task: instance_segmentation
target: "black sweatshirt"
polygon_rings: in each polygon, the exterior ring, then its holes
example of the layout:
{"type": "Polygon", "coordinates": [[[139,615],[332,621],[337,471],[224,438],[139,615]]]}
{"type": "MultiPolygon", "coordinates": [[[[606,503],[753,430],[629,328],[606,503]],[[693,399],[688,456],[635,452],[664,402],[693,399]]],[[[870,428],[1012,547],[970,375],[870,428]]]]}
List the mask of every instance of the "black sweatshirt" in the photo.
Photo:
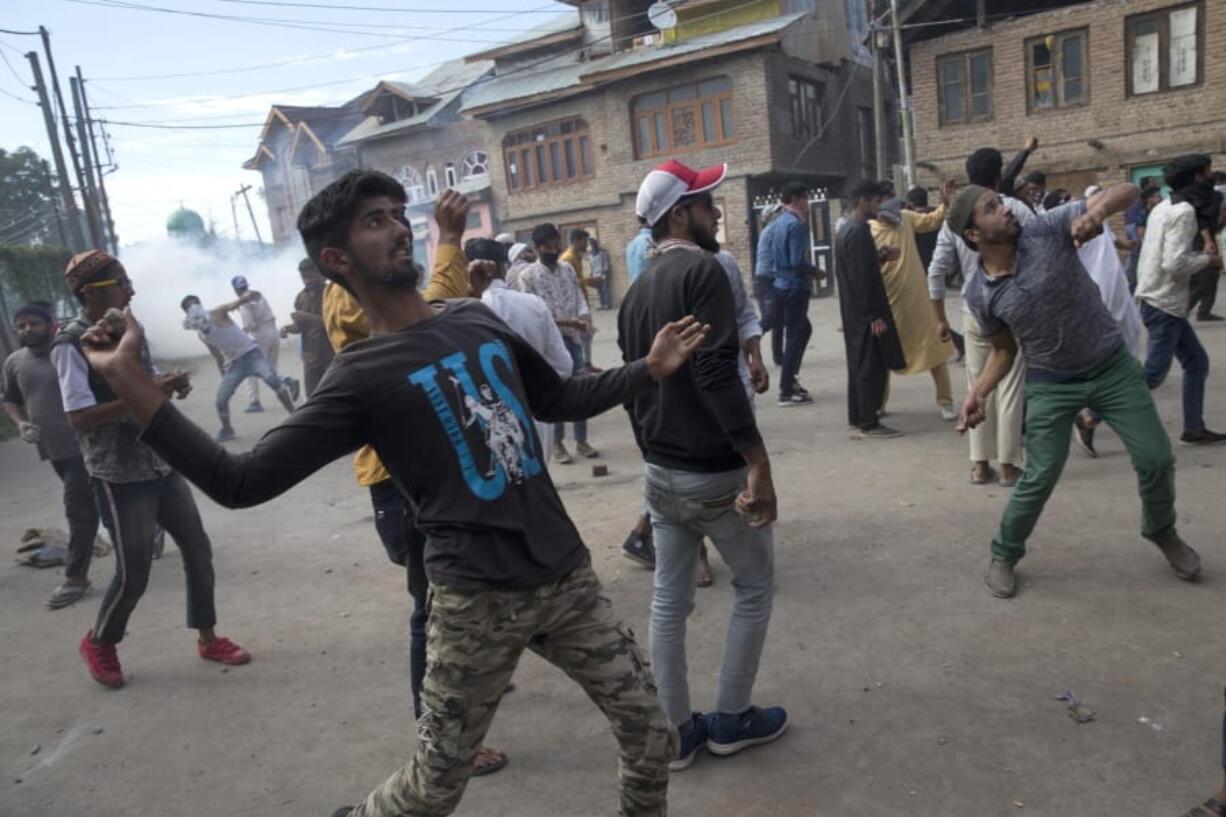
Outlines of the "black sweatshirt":
{"type": "Polygon", "coordinates": [[[738,469],[746,466],[741,452],[762,442],[738,369],[739,342],[732,290],[722,265],[706,251],[677,248],[661,253],[632,285],[619,311],[619,344],[625,361],[645,356],[661,326],[691,314],[711,326],[711,333],[689,363],[656,388],[640,392],[627,407],[638,443],[648,463],[685,471],[711,473],[738,469]]]}
{"type": "Polygon", "coordinates": [[[247,453],[232,455],[166,402],[143,432],[142,441],[224,507],[250,507],[279,495],[326,464],[369,443],[416,510],[418,525],[426,536],[426,569],[431,583],[462,589],[526,590],[559,580],[587,559],[587,551],[545,469],[546,460],[530,416],[546,421],[582,420],[624,402],[653,383],[642,361],[590,377],[560,378],[549,364],[479,301],[451,301],[437,315],[404,330],[353,343],[338,354],[312,397],[247,453]]]}

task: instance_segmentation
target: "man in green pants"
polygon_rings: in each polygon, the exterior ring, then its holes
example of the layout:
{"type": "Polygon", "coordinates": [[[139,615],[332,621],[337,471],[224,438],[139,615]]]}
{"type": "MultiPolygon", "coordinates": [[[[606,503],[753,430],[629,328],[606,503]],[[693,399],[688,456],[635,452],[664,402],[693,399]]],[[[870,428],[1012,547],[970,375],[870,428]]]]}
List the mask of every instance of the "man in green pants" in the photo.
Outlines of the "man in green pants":
{"type": "Polygon", "coordinates": [[[983,422],[985,399],[1010,370],[1020,346],[1027,365],[1026,389],[1028,449],[1026,470],[1013,492],[993,544],[987,584],[994,596],[1010,599],[1016,591],[1014,568],[1025,552],[1025,543],[1058,480],[1067,457],[1074,418],[1085,405],[1097,410],[1123,440],[1138,476],[1142,507],[1142,535],[1157,545],[1179,578],[1192,581],[1200,574],[1200,557],[1178,537],[1175,526],[1174,455],[1137,361],[1127,351],[1120,331],[1102,302],[1096,286],[1078,259],[1077,246],[1098,234],[1107,218],[1127,208],[1138,196],[1136,185],[1120,184],[1106,189],[1086,201],[1073,202],[1038,215],[1023,228],[994,191],[972,184],[958,193],[948,217],[950,229],[981,254],[978,268],[967,271],[966,302],[993,344],[986,365],[963,405],[957,428],[961,431],[983,422]]]}

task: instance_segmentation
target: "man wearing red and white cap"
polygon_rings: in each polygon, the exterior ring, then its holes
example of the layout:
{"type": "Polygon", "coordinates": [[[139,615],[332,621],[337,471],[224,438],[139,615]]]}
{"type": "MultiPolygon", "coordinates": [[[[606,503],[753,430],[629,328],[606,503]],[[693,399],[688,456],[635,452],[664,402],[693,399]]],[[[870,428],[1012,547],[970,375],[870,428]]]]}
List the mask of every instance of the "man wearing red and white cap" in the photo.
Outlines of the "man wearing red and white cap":
{"type": "Polygon", "coordinates": [[[732,286],[714,253],[720,249],[715,237],[720,214],[709,192],[722,182],[728,170],[724,164],[697,171],[671,160],[650,171],[637,194],[636,213],[650,228],[658,252],[628,291],[619,314],[619,344],[626,361],[641,356],[660,327],[690,313],[711,328],[706,341],[673,378],[634,398],[630,410],[632,424],[646,463],[646,488],[656,552],[650,634],[652,661],[663,709],[680,734],[680,751],[672,770],[687,768],[702,747],[724,756],[777,738],[786,729],[787,715],[781,707],[758,708],[750,700],[769,621],[774,591],[772,523],[777,513],[768,455],[737,368],[741,352],[732,286]],[[736,597],[717,690],[715,711],[705,714],[691,710],[686,670],[685,623],[692,608],[699,543],[703,536],[709,537],[733,572],[736,597]]]}

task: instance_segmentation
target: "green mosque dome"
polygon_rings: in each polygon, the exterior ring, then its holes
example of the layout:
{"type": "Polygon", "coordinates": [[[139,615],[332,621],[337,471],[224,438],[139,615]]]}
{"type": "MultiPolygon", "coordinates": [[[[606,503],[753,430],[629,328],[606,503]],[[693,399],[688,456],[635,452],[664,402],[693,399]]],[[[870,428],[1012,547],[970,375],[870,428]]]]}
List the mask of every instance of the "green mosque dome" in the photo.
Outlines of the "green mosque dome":
{"type": "Polygon", "coordinates": [[[166,225],[167,233],[172,236],[189,238],[203,236],[206,231],[205,224],[201,216],[194,211],[181,207],[168,217],[166,225]]]}

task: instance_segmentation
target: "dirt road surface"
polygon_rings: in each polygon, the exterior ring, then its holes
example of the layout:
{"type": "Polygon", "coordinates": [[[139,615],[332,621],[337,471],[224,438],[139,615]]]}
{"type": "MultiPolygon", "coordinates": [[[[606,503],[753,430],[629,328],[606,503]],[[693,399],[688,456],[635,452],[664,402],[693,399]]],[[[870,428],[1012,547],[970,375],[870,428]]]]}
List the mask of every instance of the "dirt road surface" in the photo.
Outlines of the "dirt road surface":
{"type": "MultiPolygon", "coordinates": [[[[878,814],[1076,817],[1178,815],[1220,785],[1220,722],[1226,669],[1225,449],[1177,448],[1180,531],[1205,556],[1205,580],[1191,586],[1175,579],[1154,547],[1140,539],[1135,478],[1118,438],[1103,431],[1098,461],[1074,451],[1019,571],[1024,587],[1012,602],[993,599],[983,585],[988,546],[1008,491],[968,485],[966,445],[937,414],[928,376],[894,379],[890,423],[907,433],[895,441],[854,442],[846,429],[845,371],[835,303],[814,304],[815,331],[802,376],[817,401],[811,407],[782,407],[760,399],[759,417],[772,457],[782,516],[776,527],[778,593],[755,700],[788,707],[792,727],[778,743],[723,760],[706,755],[670,784],[671,814],[832,817],[878,814]],[[1056,698],[1068,689],[1079,694],[1098,719],[1078,726],[1056,698]]],[[[94,563],[94,593],[67,611],[43,609],[57,572],[0,564],[0,724],[0,813],[6,817],[214,817],[323,816],[365,794],[408,758],[415,742],[406,671],[409,603],[402,574],[386,560],[374,531],[369,501],[342,460],[263,507],[233,513],[199,498],[215,551],[219,629],[253,651],[253,664],[228,670],[200,661],[185,625],[180,559],[169,544],[119,651],[129,684],[116,692],[91,682],[76,651],[114,568],[113,555],[94,563]]],[[[562,674],[529,654],[488,738],[512,758],[505,772],[472,782],[458,813],[467,817],[580,817],[617,814],[615,746],[600,714],[562,674]]],[[[588,463],[551,468],[618,610],[645,643],[651,575],[622,557],[618,548],[641,503],[641,462],[620,409],[595,420],[589,433],[610,475],[593,479],[588,463]]],[[[0,443],[0,540],[13,552],[26,527],[63,524],[57,479],[28,445],[0,443]]],[[[690,673],[695,707],[710,708],[731,598],[728,569],[716,559],[714,587],[699,591],[689,630],[690,673]]],[[[202,359],[187,412],[212,432],[216,372],[202,359]]],[[[234,403],[240,450],[285,416],[279,408],[246,416],[241,390],[234,403]]],[[[1170,434],[1179,435],[1179,367],[1155,396],[1170,434]]],[[[1207,394],[1209,427],[1226,430],[1226,379],[1216,374],[1207,394]]],[[[604,366],[616,361],[613,313],[604,312],[595,357],[604,366]]],[[[1197,326],[1212,358],[1226,361],[1226,328],[1197,326]]],[[[297,356],[287,347],[281,359],[297,369],[297,356]]],[[[959,394],[965,370],[953,368],[959,394]]]]}

